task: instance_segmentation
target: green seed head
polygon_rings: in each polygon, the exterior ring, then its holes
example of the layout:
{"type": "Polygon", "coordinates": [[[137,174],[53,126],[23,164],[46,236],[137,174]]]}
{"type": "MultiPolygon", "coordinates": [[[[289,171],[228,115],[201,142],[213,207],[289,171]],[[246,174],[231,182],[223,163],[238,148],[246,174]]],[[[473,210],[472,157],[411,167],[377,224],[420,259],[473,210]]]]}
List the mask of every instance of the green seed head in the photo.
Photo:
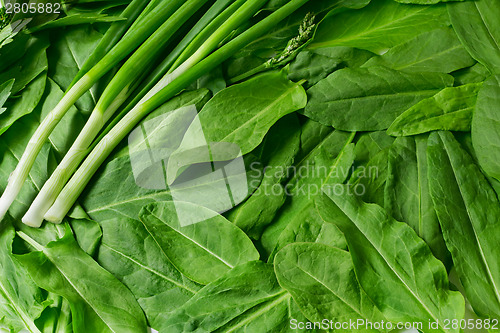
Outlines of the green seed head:
{"type": "Polygon", "coordinates": [[[313,34],[316,24],[314,23],[315,17],[312,13],[308,13],[305,17],[299,28],[299,34],[295,37],[291,39],[288,43],[286,47],[280,54],[273,58],[268,61],[270,66],[275,66],[283,64],[294,58],[295,56],[301,49],[311,38],[313,34]]]}

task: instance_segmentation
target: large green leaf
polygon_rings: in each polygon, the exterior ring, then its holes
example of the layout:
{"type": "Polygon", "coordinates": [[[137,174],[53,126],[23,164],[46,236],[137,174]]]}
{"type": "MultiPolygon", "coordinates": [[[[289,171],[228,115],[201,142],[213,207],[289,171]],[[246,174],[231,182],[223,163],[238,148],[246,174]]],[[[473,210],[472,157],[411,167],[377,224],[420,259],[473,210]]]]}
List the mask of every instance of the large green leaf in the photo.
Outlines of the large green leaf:
{"type": "Polygon", "coordinates": [[[393,69],[416,73],[421,72],[430,72],[449,73],[467,67],[471,66],[476,62],[470,56],[457,37],[453,29],[446,27],[447,28],[438,29],[423,33],[410,40],[391,48],[387,53],[372,58],[365,63],[363,67],[378,65],[389,67],[393,69]]]}
{"type": "MultiPolygon", "coordinates": [[[[209,161],[205,155],[199,152],[206,150],[206,144],[215,143],[229,143],[237,147],[241,154],[247,154],[259,145],[273,124],[286,115],[305,107],[307,100],[307,96],[301,85],[288,80],[283,72],[272,71],[258,76],[240,84],[234,85],[221,91],[208,102],[199,113],[199,122],[195,121],[188,131],[185,138],[176,152],[172,154],[167,167],[167,178],[170,182],[175,179],[180,168],[191,164],[209,161]],[[196,136],[204,137],[206,142],[201,146],[192,139],[196,136]],[[201,122],[201,127],[197,125],[201,122]]],[[[228,160],[236,157],[234,153],[217,150],[218,160],[228,160]]]]}
{"type": "Polygon", "coordinates": [[[299,150],[300,144],[300,135],[301,129],[296,115],[293,114],[278,121],[265,137],[260,149],[261,160],[255,163],[260,163],[264,168],[262,180],[259,186],[249,199],[234,209],[232,209],[226,217],[244,231],[246,234],[255,239],[259,239],[264,228],[271,222],[275,215],[277,210],[282,206],[285,200],[285,190],[282,185],[289,177],[289,171],[299,150]]]}
{"type": "MultiPolygon", "coordinates": [[[[349,253],[343,250],[319,243],[294,243],[285,247],[277,253],[274,259],[274,265],[278,280],[281,286],[289,291],[307,318],[313,322],[322,322],[326,317],[336,323],[348,323],[352,321],[362,320],[364,322],[381,322],[386,320],[361,287],[358,282],[354,271],[354,267],[349,253]]],[[[351,327],[336,328],[334,332],[352,332],[351,327]]],[[[364,332],[378,332],[386,330],[371,329],[367,328],[364,332]]]]}
{"type": "MultiPolygon", "coordinates": [[[[78,27],[73,27],[54,34],[58,37],[48,50],[49,64],[49,77],[53,79],[60,87],[65,92],[73,80],[73,79],[85,62],[88,57],[95,48],[103,35],[95,30],[89,25],[78,27]]],[[[95,85],[90,91],[85,93],[77,102],[76,105],[81,111],[90,112],[93,108],[98,98],[95,85]]]]}
{"type": "Polygon", "coordinates": [[[447,74],[429,73],[406,73],[379,66],[360,69],[352,69],[348,68],[337,71],[327,77],[308,90],[309,101],[304,111],[305,115],[323,124],[332,126],[337,129],[351,131],[370,131],[386,129],[396,117],[421,100],[432,96],[444,88],[453,85],[453,78],[447,74]]]}
{"type": "Polygon", "coordinates": [[[98,258],[99,264],[114,275],[130,289],[146,314],[151,327],[158,329],[159,325],[158,316],[175,310],[186,302],[199,290],[200,286],[183,276],[171,263],[157,240],[157,235],[151,233],[140,221],[131,219],[118,213],[115,218],[101,222],[103,233],[102,243],[99,249],[98,258]]]}
{"type": "Polygon", "coordinates": [[[477,0],[475,1],[467,1],[460,3],[453,3],[447,4],[448,10],[452,25],[458,36],[466,48],[473,57],[488,68],[491,72],[498,73],[500,66],[500,27],[498,24],[498,17],[500,17],[500,5],[497,1],[485,0],[477,0]]]}
{"type": "Polygon", "coordinates": [[[259,259],[259,254],[250,239],[236,226],[220,215],[204,207],[185,202],[164,202],[145,206],[140,213],[140,218],[145,227],[178,270],[191,279],[199,283],[207,284],[215,280],[234,267],[246,262],[259,259]]]}
{"type": "Polygon", "coordinates": [[[184,305],[174,312],[164,316],[165,320],[159,333],[182,332],[236,332],[240,333],[247,332],[293,332],[290,328],[290,319],[306,321],[304,317],[298,311],[294,313],[290,294],[279,286],[274,273],[273,266],[259,261],[254,261],[235,267],[225,275],[203,288],[184,305]]]}
{"type": "Polygon", "coordinates": [[[500,75],[495,75],[485,81],[479,93],[472,120],[472,140],[475,152],[481,166],[486,173],[497,180],[500,180],[500,116],[498,110],[500,106],[500,75]]]}
{"type": "Polygon", "coordinates": [[[25,47],[27,48],[26,52],[26,56],[21,57],[17,62],[11,65],[4,71],[0,75],[0,83],[3,83],[8,80],[14,78],[15,80],[12,90],[12,95],[16,94],[22,90],[33,80],[37,77],[44,71],[46,71],[48,67],[46,50],[49,44],[46,38],[31,38],[25,47]]]}
{"type": "MultiPolygon", "coordinates": [[[[443,264],[433,256],[429,248],[410,226],[405,223],[398,222],[388,215],[386,211],[378,205],[364,203],[354,195],[331,193],[326,193],[333,202],[330,202],[330,209],[322,209],[321,214],[329,221],[338,225],[346,237],[349,249],[352,256],[357,277],[362,287],[387,319],[393,322],[421,322],[426,323],[439,321],[439,327],[431,332],[460,332],[459,328],[445,328],[444,319],[462,319],[464,315],[464,299],[459,292],[451,291],[446,270],[443,264]],[[335,217],[339,208],[349,219],[329,218],[330,214],[335,217]]],[[[430,328],[423,331],[430,332],[430,328]]]]}
{"type": "Polygon", "coordinates": [[[313,42],[307,47],[311,49],[330,46],[349,46],[368,50],[378,53],[414,37],[418,34],[448,25],[445,7],[439,6],[411,6],[398,4],[392,0],[378,0],[372,2],[363,9],[346,11],[338,15],[332,15],[324,19],[319,26],[313,42]]]}
{"type": "Polygon", "coordinates": [[[328,47],[309,50],[305,50],[299,53],[294,61],[290,65],[288,78],[292,80],[299,80],[304,79],[308,81],[305,83],[306,89],[314,85],[336,70],[346,67],[354,68],[359,67],[375,54],[367,51],[349,47],[339,47],[328,47]]]}
{"type": "Polygon", "coordinates": [[[498,259],[500,255],[500,239],[498,231],[500,222],[500,204],[496,195],[470,156],[462,148],[450,132],[438,132],[431,135],[428,145],[428,156],[430,185],[431,193],[446,243],[451,253],[458,274],[466,293],[467,298],[477,313],[482,316],[495,318],[500,316],[500,265],[498,259]]]}
{"type": "Polygon", "coordinates": [[[131,292],[112,275],[100,266],[78,246],[70,231],[67,230],[66,235],[61,239],[43,246],[23,233],[22,238],[26,240],[31,246],[35,247],[38,251],[16,257],[24,265],[35,282],[42,288],[62,296],[70,303],[73,321],[73,328],[75,332],[130,332],[138,333],[147,331],[146,321],[143,312],[131,292]]]}
{"type": "Polygon", "coordinates": [[[263,234],[262,241],[265,248],[273,256],[279,249],[293,241],[310,241],[323,238],[329,244],[345,248],[345,241],[342,234],[336,227],[324,226],[324,220],[318,215],[313,200],[320,194],[322,186],[334,186],[338,183],[342,183],[348,175],[354,157],[352,143],[354,134],[338,131],[334,131],[317,143],[315,148],[294,166],[294,176],[285,186],[287,197],[286,203],[278,213],[272,225],[263,234]]]}
{"type": "Polygon", "coordinates": [[[32,281],[26,271],[14,257],[12,254],[12,243],[16,232],[12,226],[12,219],[8,214],[0,224],[0,270],[2,273],[0,275],[0,325],[5,325],[14,332],[19,332],[23,330],[27,330],[32,333],[39,333],[41,332],[35,324],[35,320],[40,316],[45,306],[42,302],[42,292],[32,281]]]}
{"type": "Polygon", "coordinates": [[[3,106],[6,100],[9,98],[15,79],[12,79],[7,81],[2,84],[0,84],[0,115],[6,110],[3,106]]]}
{"type": "Polygon", "coordinates": [[[389,151],[388,162],[388,177],[385,189],[385,207],[387,212],[397,220],[408,223],[429,246],[436,257],[444,262],[448,268],[451,264],[450,257],[443,239],[430,194],[427,172],[427,136],[419,136],[414,138],[397,138],[389,151]]]}
{"type": "Polygon", "coordinates": [[[415,135],[436,130],[470,131],[473,114],[478,94],[483,83],[472,83],[463,86],[446,88],[429,98],[421,101],[396,118],[387,131],[388,135],[401,136],[415,135]]]}
{"type": "Polygon", "coordinates": [[[30,82],[17,98],[11,98],[5,105],[6,110],[1,114],[0,121],[0,136],[13,124],[20,118],[32,112],[38,105],[44,93],[47,78],[45,71],[36,78],[30,82]]]}
{"type": "MultiPolygon", "coordinates": [[[[112,156],[108,162],[96,175],[91,183],[82,195],[82,205],[91,218],[99,222],[116,217],[116,211],[133,219],[137,219],[140,209],[145,205],[152,202],[171,200],[170,189],[166,188],[161,190],[153,190],[141,187],[136,182],[131,165],[129,153],[129,147],[123,147],[116,155],[112,156]]],[[[208,93],[206,89],[184,93],[172,99],[150,114],[138,127],[142,129],[142,124],[159,116],[180,108],[185,106],[194,105],[198,108],[205,103],[208,93]]],[[[155,133],[162,128],[163,131],[176,130],[171,128],[163,128],[161,123],[155,122],[156,127],[151,128],[151,133],[155,133]]],[[[161,146],[155,148],[162,149],[169,148],[172,143],[160,141],[161,146]]],[[[160,139],[165,137],[165,135],[160,135],[160,139]]]]}

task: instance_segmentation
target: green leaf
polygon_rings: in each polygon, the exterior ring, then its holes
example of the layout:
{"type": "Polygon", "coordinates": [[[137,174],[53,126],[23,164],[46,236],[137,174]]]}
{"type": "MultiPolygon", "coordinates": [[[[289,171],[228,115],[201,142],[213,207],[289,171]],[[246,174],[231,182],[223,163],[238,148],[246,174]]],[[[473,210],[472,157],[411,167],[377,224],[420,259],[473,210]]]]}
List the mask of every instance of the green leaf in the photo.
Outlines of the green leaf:
{"type": "Polygon", "coordinates": [[[2,107],[7,99],[9,98],[15,79],[12,79],[0,85],[0,116],[7,109],[2,107]]]}
{"type": "Polygon", "coordinates": [[[201,287],[184,276],[173,266],[157,240],[157,235],[150,232],[140,221],[131,219],[118,213],[115,218],[101,222],[103,233],[103,237],[97,258],[100,265],[110,272],[129,288],[134,295],[144,311],[151,327],[158,329],[160,324],[158,319],[161,315],[176,310],[192,297],[201,287]]]}
{"type": "Polygon", "coordinates": [[[14,332],[19,332],[23,330],[27,330],[32,333],[41,333],[34,321],[40,316],[46,305],[42,301],[42,292],[32,281],[23,266],[16,260],[12,254],[12,243],[15,236],[15,231],[12,225],[11,217],[8,215],[1,221],[0,228],[0,270],[2,273],[0,276],[0,324],[5,325],[14,332]]]}
{"type": "Polygon", "coordinates": [[[31,38],[26,46],[26,55],[22,57],[15,63],[8,67],[8,69],[0,73],[0,84],[13,78],[15,79],[11,94],[14,95],[21,91],[44,71],[46,71],[48,67],[46,50],[49,44],[46,38],[31,38]]]}
{"type": "Polygon", "coordinates": [[[497,109],[500,105],[500,75],[495,75],[485,81],[479,93],[472,121],[472,139],[473,145],[476,155],[483,170],[490,176],[500,181],[500,116],[497,109]]]}
{"type": "Polygon", "coordinates": [[[246,262],[259,259],[259,254],[248,237],[240,229],[220,215],[204,207],[185,202],[166,202],[147,205],[141,210],[140,219],[148,231],[156,240],[166,255],[178,270],[194,281],[203,284],[207,284],[220,277],[234,267],[246,262]]]}
{"type": "MultiPolygon", "coordinates": [[[[386,320],[357,282],[351,257],[347,251],[326,245],[317,243],[294,243],[285,247],[276,254],[274,261],[274,265],[278,281],[282,287],[289,291],[307,318],[313,322],[321,322],[325,318],[340,323],[362,320],[369,322],[380,322],[386,320]]],[[[353,332],[349,329],[336,329],[335,332],[353,332]]],[[[380,330],[372,329],[367,329],[363,332],[380,332],[380,330]]]]}
{"type": "Polygon", "coordinates": [[[361,133],[356,143],[355,152],[355,166],[365,166],[371,160],[379,153],[384,150],[390,148],[394,141],[394,138],[388,135],[387,135],[385,131],[374,131],[376,132],[361,133]]]}
{"type": "Polygon", "coordinates": [[[450,251],[458,274],[468,299],[477,314],[481,316],[495,318],[500,316],[500,266],[498,260],[500,256],[500,250],[498,246],[500,239],[498,231],[500,220],[500,205],[497,197],[478,167],[449,132],[438,132],[431,135],[429,139],[428,150],[429,175],[431,194],[442,229],[446,244],[450,251]]]}
{"type": "Polygon", "coordinates": [[[427,137],[423,136],[412,138],[397,138],[389,151],[388,162],[388,177],[385,189],[385,209],[395,220],[407,222],[429,246],[434,255],[444,263],[447,268],[451,266],[450,256],[443,239],[430,194],[428,179],[427,154],[427,137]]]}
{"type": "Polygon", "coordinates": [[[453,29],[447,27],[422,33],[414,38],[391,48],[387,53],[369,59],[362,67],[381,65],[397,70],[416,73],[423,72],[430,72],[449,73],[467,67],[471,66],[476,62],[470,56],[457,37],[453,29]]]}
{"type": "MultiPolygon", "coordinates": [[[[96,31],[89,24],[81,27],[72,27],[56,34],[57,38],[48,50],[49,64],[49,77],[55,81],[63,91],[66,91],[74,78],[89,56],[95,48],[103,35],[96,31]]],[[[98,98],[95,86],[90,91],[85,93],[76,103],[77,108],[84,112],[89,112],[93,109],[98,98]]]]}
{"type": "Polygon", "coordinates": [[[288,78],[297,81],[303,79],[308,80],[304,87],[308,88],[314,85],[336,70],[346,67],[356,68],[361,66],[374,55],[370,52],[350,47],[340,47],[328,47],[311,50],[305,50],[299,53],[294,61],[290,64],[288,78]]]}
{"type": "Polygon", "coordinates": [[[384,204],[384,191],[388,175],[387,161],[388,159],[389,148],[386,148],[379,151],[364,165],[360,165],[356,168],[354,170],[347,184],[349,193],[357,195],[364,201],[370,203],[374,203],[383,206],[384,204]]]}
{"type": "Polygon", "coordinates": [[[421,101],[396,118],[387,131],[388,135],[399,136],[406,136],[419,134],[436,130],[470,131],[473,114],[478,94],[483,83],[473,83],[461,86],[446,88],[430,98],[421,101]]]}
{"type": "Polygon", "coordinates": [[[21,236],[39,251],[15,257],[24,265],[35,282],[42,288],[62,296],[70,303],[73,321],[73,328],[75,332],[147,332],[147,327],[143,312],[131,292],[112,275],[100,266],[77,245],[69,230],[67,230],[66,236],[58,241],[52,242],[45,246],[37,243],[24,234],[21,236]]]}
{"type": "MultiPolygon", "coordinates": [[[[145,205],[153,202],[171,200],[170,190],[166,188],[162,190],[152,190],[141,187],[136,183],[131,165],[129,154],[129,147],[125,146],[114,155],[110,159],[96,175],[91,183],[82,195],[81,203],[86,212],[91,218],[99,223],[108,219],[112,219],[116,217],[116,212],[137,220],[140,209],[145,205]]],[[[193,105],[198,107],[204,104],[207,96],[207,90],[202,90],[198,91],[183,93],[167,102],[144,119],[142,123],[138,125],[140,127],[145,122],[158,116],[178,109],[184,106],[193,105]]]]}
{"type": "Polygon", "coordinates": [[[500,15],[500,5],[497,1],[480,0],[475,1],[467,1],[459,3],[451,3],[447,5],[448,10],[452,25],[458,36],[471,56],[488,68],[492,73],[497,73],[500,66],[500,27],[498,24],[498,18],[500,15]]]}
{"type": "MultiPolygon", "coordinates": [[[[10,173],[15,169],[24,150],[31,136],[39,125],[39,115],[35,112],[18,120],[10,129],[1,136],[0,145],[0,187],[2,191],[5,189],[10,173]]],[[[9,211],[15,219],[20,220],[43,185],[44,181],[48,178],[48,166],[50,145],[46,144],[42,149],[37,158],[21,191],[17,196],[9,211]]],[[[25,92],[30,91],[27,88],[25,92]]]]}
{"type": "Polygon", "coordinates": [[[0,136],[13,124],[20,118],[32,112],[38,105],[44,93],[47,78],[45,73],[42,73],[35,79],[23,90],[18,98],[11,98],[5,106],[7,110],[1,115],[0,122],[0,136]]]}
{"type": "Polygon", "coordinates": [[[377,67],[354,69],[346,68],[333,73],[308,90],[309,101],[304,111],[305,115],[323,124],[332,126],[337,129],[349,131],[372,131],[385,129],[403,112],[421,100],[432,96],[444,88],[453,85],[453,78],[447,74],[429,73],[406,73],[393,70],[388,68],[376,66],[377,67]]]}
{"type": "Polygon", "coordinates": [[[225,275],[203,288],[184,305],[174,312],[165,316],[159,333],[181,332],[288,332],[289,320],[289,304],[291,300],[291,295],[280,287],[276,279],[272,265],[258,261],[254,261],[235,267],[225,275]]]}
{"type": "Polygon", "coordinates": [[[279,249],[288,244],[295,241],[323,241],[330,245],[345,247],[345,240],[341,232],[334,226],[325,225],[324,220],[317,213],[314,200],[321,192],[322,186],[333,186],[344,181],[349,174],[354,157],[352,141],[355,134],[338,131],[334,131],[319,142],[315,148],[294,166],[294,176],[285,187],[287,198],[287,202],[278,213],[273,223],[263,235],[262,241],[265,248],[269,251],[271,260],[279,249]]]}
{"type": "Polygon", "coordinates": [[[451,74],[455,77],[455,86],[459,86],[468,84],[473,83],[481,83],[487,79],[491,74],[487,68],[479,63],[477,63],[470,67],[460,70],[451,74]]]}
{"type": "MultiPolygon", "coordinates": [[[[251,151],[259,145],[270,128],[275,122],[286,115],[305,107],[307,100],[305,92],[301,85],[287,80],[283,72],[272,71],[258,76],[242,83],[231,86],[221,91],[210,100],[199,113],[199,120],[202,127],[197,126],[188,130],[190,135],[185,139],[177,151],[172,154],[167,167],[167,179],[171,180],[175,179],[180,168],[194,163],[209,162],[204,155],[199,153],[198,148],[206,149],[205,146],[199,147],[196,142],[192,142],[192,137],[205,137],[207,143],[231,143],[238,147],[243,155],[251,151]],[[203,131],[199,134],[196,128],[203,131]]],[[[234,154],[228,153],[229,155],[218,160],[223,160],[235,158],[234,154]]]]}
{"type": "Polygon", "coordinates": [[[379,0],[373,1],[363,9],[346,11],[340,14],[329,16],[323,20],[319,26],[313,41],[307,48],[312,49],[333,46],[349,46],[364,49],[378,53],[413,38],[418,34],[448,25],[445,8],[441,6],[410,6],[398,4],[392,0],[379,0]]]}
{"type": "Polygon", "coordinates": [[[347,240],[349,251],[352,256],[357,277],[360,284],[385,317],[392,322],[421,322],[425,323],[439,321],[438,332],[459,332],[460,329],[447,328],[443,326],[445,319],[462,319],[464,315],[464,299],[459,292],[450,291],[447,273],[443,264],[433,256],[429,248],[423,240],[419,238],[413,229],[405,223],[398,222],[386,213],[379,205],[363,203],[357,196],[333,193],[326,193],[334,203],[347,215],[348,219],[329,219],[329,213],[326,209],[321,212],[327,220],[336,224],[343,232],[347,240]]]}
{"type": "MultiPolygon", "coordinates": [[[[234,209],[232,209],[226,217],[253,239],[259,239],[264,228],[271,223],[278,209],[283,205],[286,195],[282,183],[286,181],[289,176],[289,171],[299,150],[301,128],[296,115],[289,115],[277,122],[266,136],[260,148],[261,161],[256,163],[260,164],[264,167],[263,178],[259,186],[253,194],[243,203],[234,209]]],[[[257,166],[252,164],[251,167],[257,166]]]]}

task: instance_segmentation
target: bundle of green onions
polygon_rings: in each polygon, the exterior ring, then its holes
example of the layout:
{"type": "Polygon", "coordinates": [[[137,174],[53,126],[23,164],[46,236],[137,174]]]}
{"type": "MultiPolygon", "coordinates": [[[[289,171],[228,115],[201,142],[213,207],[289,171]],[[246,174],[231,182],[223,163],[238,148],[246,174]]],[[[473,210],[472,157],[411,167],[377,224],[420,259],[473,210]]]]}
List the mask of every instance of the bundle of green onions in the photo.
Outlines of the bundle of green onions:
{"type": "Polygon", "coordinates": [[[7,186],[0,200],[0,220],[4,216],[20,191],[42,147],[60,120],[81,96],[123,60],[127,59],[107,85],[83,129],[56,169],[44,185],[21,221],[30,226],[39,227],[44,219],[59,224],[72,207],[93,175],[111,152],[145,116],[178,94],[193,82],[219,65],[245,46],[264,34],[306,3],[309,0],[292,0],[245,30],[237,29],[248,23],[267,1],[265,0],[189,0],[185,1],[175,0],[133,0],[122,14],[124,20],[113,23],[55,108],[45,117],[31,139],[15,170],[11,175],[7,186]],[[184,26],[200,16],[177,45],[171,45],[184,26]],[[172,50],[159,66],[152,68],[167,47],[172,50]]]}

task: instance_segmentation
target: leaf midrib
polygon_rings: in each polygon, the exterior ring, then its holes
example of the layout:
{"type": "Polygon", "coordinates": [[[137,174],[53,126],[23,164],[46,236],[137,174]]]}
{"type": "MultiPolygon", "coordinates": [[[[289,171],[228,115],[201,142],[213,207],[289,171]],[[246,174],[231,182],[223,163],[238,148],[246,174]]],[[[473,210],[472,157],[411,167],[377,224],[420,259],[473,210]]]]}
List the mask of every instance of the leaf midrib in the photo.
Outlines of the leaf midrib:
{"type": "Polygon", "coordinates": [[[166,226],[193,243],[217,259],[225,265],[231,269],[235,267],[229,263],[221,257],[209,249],[198,242],[194,239],[183,233],[180,230],[169,225],[153,212],[150,211],[151,215],[155,217],[159,221],[166,226]]]}
{"type": "Polygon", "coordinates": [[[259,317],[262,313],[266,312],[275,305],[280,303],[291,297],[291,295],[285,290],[273,296],[274,297],[279,296],[281,293],[282,295],[264,307],[255,312],[254,312],[245,319],[239,322],[228,330],[224,330],[223,332],[230,333],[241,327],[245,324],[252,321],[253,319],[259,317]]]}
{"type": "Polygon", "coordinates": [[[159,272],[143,264],[129,256],[113,248],[107,244],[103,243],[102,245],[105,247],[121,256],[130,261],[138,266],[167,281],[194,294],[197,292],[193,290],[184,285],[183,285],[178,282],[159,272]]]}
{"type": "Polygon", "coordinates": [[[467,204],[465,200],[463,190],[459,184],[458,176],[455,170],[454,164],[451,160],[450,156],[450,152],[447,145],[443,143],[445,142],[441,139],[441,140],[448,156],[448,159],[452,168],[454,177],[459,189],[462,198],[469,221],[471,227],[474,233],[474,237],[477,244],[480,255],[482,259],[482,263],[483,263],[488,275],[488,279],[489,279],[492,285],[495,292],[495,296],[497,300],[500,306],[500,292],[498,287],[496,284],[488,262],[483,249],[474,224],[472,221],[473,220],[470,214],[469,209],[467,209],[467,204]]]}
{"type": "Polygon", "coordinates": [[[16,312],[23,323],[26,329],[33,333],[41,333],[40,331],[29,318],[29,316],[25,312],[21,310],[11,297],[1,280],[0,281],[0,293],[4,295],[14,310],[16,312]]]}

